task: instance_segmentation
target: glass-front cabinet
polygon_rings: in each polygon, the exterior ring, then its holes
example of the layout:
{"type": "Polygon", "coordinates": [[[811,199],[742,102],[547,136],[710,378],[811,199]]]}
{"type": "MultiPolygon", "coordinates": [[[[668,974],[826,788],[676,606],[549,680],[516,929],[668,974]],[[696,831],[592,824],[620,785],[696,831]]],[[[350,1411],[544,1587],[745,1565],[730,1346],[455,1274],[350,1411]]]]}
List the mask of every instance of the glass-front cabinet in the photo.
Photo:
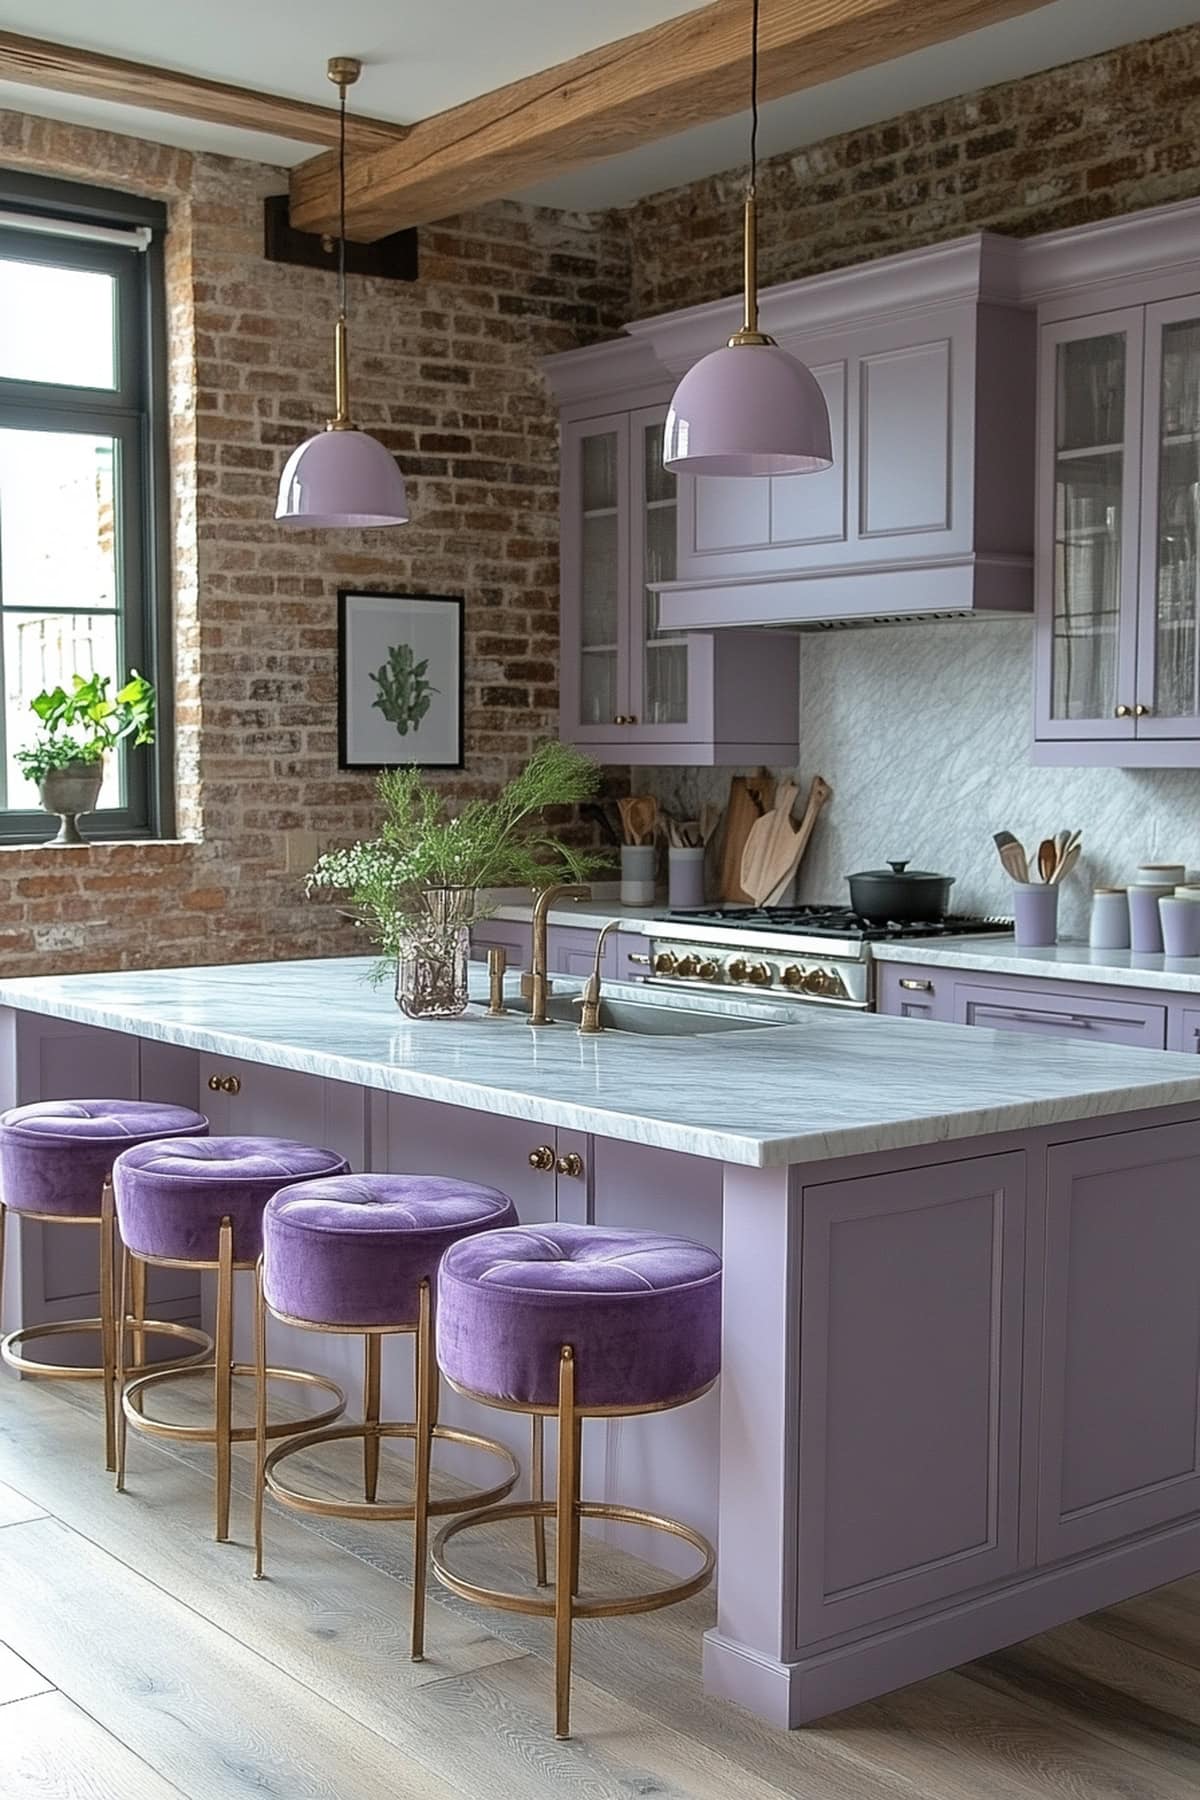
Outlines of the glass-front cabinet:
{"type": "Polygon", "coordinates": [[[675,477],[662,466],[666,402],[583,418],[569,418],[562,424],[561,641],[561,734],[589,750],[601,761],[643,764],[785,761],[794,755],[799,721],[795,639],[737,631],[703,634],[672,631],[661,625],[657,584],[676,579],[679,512],[675,477]]]}
{"type": "Polygon", "coordinates": [[[1038,564],[1040,629],[1037,677],[1037,761],[1135,766],[1193,766],[1200,759],[1200,298],[1190,297],[1044,325],[1041,334],[1038,564]]]}

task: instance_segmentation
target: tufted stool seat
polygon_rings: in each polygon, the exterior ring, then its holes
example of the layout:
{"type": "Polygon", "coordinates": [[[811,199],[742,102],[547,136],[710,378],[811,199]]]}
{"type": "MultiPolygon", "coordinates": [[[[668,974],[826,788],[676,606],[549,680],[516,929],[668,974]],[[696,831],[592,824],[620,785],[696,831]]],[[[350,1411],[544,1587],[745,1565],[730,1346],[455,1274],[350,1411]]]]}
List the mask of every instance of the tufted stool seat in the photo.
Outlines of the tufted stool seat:
{"type": "MultiPolygon", "coordinates": [[[[178,1373],[213,1378],[214,1414],[213,1423],[197,1426],[168,1423],[145,1415],[146,1396],[153,1387],[176,1378],[176,1370],[159,1371],[125,1382],[125,1367],[118,1361],[117,1487],[124,1489],[126,1427],[178,1441],[214,1443],[216,1456],[216,1535],[219,1542],[228,1539],[231,1486],[231,1445],[255,1438],[255,1428],[232,1426],[232,1380],[254,1374],[253,1366],[233,1363],[234,1273],[255,1268],[262,1249],[262,1220],[269,1200],[283,1187],[315,1177],[343,1174],[349,1168],[344,1158],[328,1149],[272,1137],[181,1137],[131,1148],[115,1159],[113,1181],[122,1246],[121,1293],[138,1264],[159,1264],[217,1271],[215,1343],[212,1360],[178,1373]]],[[[269,1371],[275,1379],[322,1388],[335,1399],[332,1405],[302,1421],[275,1422],[267,1428],[276,1437],[332,1422],[344,1411],[345,1397],[335,1383],[299,1370],[281,1368],[269,1371]]]]}
{"type": "Polygon", "coordinates": [[[495,1188],[436,1175],[386,1173],[363,1175],[346,1174],[300,1182],[277,1193],[265,1208],[257,1313],[258,1455],[255,1500],[256,1578],[263,1575],[263,1501],[266,1492],[296,1510],[346,1518],[414,1521],[412,1656],[423,1657],[428,1517],[492,1504],[510,1493],[520,1471],[510,1452],[494,1440],[437,1425],[437,1360],[434,1351],[434,1299],[438,1270],[447,1249],[465,1239],[518,1223],[512,1200],[495,1188]],[[266,1324],[268,1314],[305,1329],[362,1334],[364,1345],[363,1423],[310,1430],[267,1453],[265,1421],[266,1324]],[[363,1501],[329,1499],[286,1487],[277,1469],[286,1458],[322,1443],[358,1437],[363,1441],[363,1501]],[[492,1489],[447,1500],[429,1500],[431,1450],[435,1440],[456,1443],[497,1456],[506,1464],[505,1478],[492,1489]],[[382,1337],[402,1333],[415,1337],[413,1422],[380,1420],[382,1337]],[[384,1436],[413,1439],[414,1493],[410,1504],[377,1503],[380,1444],[384,1436]]]}
{"type": "MultiPolygon", "coordinates": [[[[96,1226],[100,1229],[99,1318],[25,1327],[0,1339],[0,1356],[24,1375],[48,1378],[91,1378],[104,1380],[107,1464],[115,1467],[115,1413],[116,1325],[113,1274],[115,1263],[115,1218],[110,1177],[116,1155],[129,1148],[183,1135],[194,1138],[208,1132],[208,1120],[194,1109],[151,1101],[105,1098],[40,1101],[7,1111],[0,1118],[0,1294],[2,1298],[6,1211],[53,1225],[96,1226]],[[94,1367],[50,1364],[26,1357],[24,1347],[33,1340],[83,1332],[100,1333],[101,1365],[94,1367]]],[[[135,1361],[143,1365],[146,1335],[167,1336],[198,1346],[197,1357],[212,1347],[207,1335],[192,1328],[145,1319],[145,1282],[139,1282],[132,1295],[135,1361]]]]}
{"type": "Polygon", "coordinates": [[[535,1420],[533,1501],[487,1507],[442,1528],[433,1550],[434,1573],[452,1591],[483,1604],[556,1618],[556,1733],[568,1736],[573,1619],[651,1610],[691,1596],[709,1583],[715,1562],[711,1545],[689,1526],[632,1508],[580,1500],[581,1429],[585,1417],[657,1412],[685,1404],[709,1389],[720,1371],[721,1258],[705,1245],[658,1234],[561,1223],[494,1231],[456,1245],[443,1259],[438,1282],[438,1347],[441,1370],[457,1389],[491,1405],[530,1412],[535,1420]],[[612,1600],[579,1595],[580,1520],[589,1517],[615,1519],[671,1533],[694,1545],[703,1560],[699,1573],[670,1587],[612,1600]],[[544,1519],[556,1520],[556,1567],[552,1599],[483,1588],[456,1574],[446,1561],[446,1545],[460,1532],[495,1520],[532,1517],[539,1585],[545,1580],[544,1519]],[[542,1499],[540,1430],[549,1413],[558,1419],[558,1483],[555,1503],[542,1499]]]}

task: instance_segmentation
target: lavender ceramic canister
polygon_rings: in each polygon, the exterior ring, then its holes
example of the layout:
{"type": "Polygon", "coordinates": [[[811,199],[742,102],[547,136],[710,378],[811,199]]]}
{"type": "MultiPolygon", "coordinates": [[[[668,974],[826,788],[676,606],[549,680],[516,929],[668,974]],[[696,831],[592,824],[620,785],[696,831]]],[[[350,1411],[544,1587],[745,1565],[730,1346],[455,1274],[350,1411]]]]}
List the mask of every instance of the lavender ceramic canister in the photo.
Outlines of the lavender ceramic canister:
{"type": "Polygon", "coordinates": [[[1093,894],[1089,933],[1089,943],[1092,948],[1103,950],[1128,949],[1130,945],[1130,919],[1128,893],[1126,887],[1097,887],[1093,894]]]}
{"type": "Polygon", "coordinates": [[[1200,955],[1200,905],[1186,893],[1160,897],[1159,908],[1164,951],[1169,958],[1194,958],[1200,955]]]}
{"type": "Polygon", "coordinates": [[[685,910],[703,907],[705,900],[704,873],[705,851],[703,847],[669,847],[668,852],[668,905],[671,910],[685,910]]]}
{"type": "Polygon", "coordinates": [[[1163,942],[1159,900],[1174,894],[1173,886],[1138,882],[1127,890],[1130,921],[1130,945],[1134,954],[1162,954],[1163,942]]]}
{"type": "Polygon", "coordinates": [[[1029,948],[1051,946],[1057,942],[1057,922],[1059,887],[1055,884],[1013,884],[1014,939],[1018,948],[1029,948]]]}

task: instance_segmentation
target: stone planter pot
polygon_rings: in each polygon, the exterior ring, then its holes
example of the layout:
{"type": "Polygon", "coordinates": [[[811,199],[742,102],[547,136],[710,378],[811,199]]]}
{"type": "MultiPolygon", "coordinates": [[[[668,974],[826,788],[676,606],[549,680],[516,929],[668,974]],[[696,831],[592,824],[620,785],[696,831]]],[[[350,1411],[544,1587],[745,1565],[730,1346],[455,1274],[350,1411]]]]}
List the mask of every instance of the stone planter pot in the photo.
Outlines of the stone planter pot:
{"type": "Polygon", "coordinates": [[[103,782],[103,759],[95,761],[78,761],[47,773],[38,784],[42,806],[47,811],[60,816],[60,832],[49,842],[54,846],[79,846],[86,842],[78,830],[77,817],[93,811],[103,782]]]}

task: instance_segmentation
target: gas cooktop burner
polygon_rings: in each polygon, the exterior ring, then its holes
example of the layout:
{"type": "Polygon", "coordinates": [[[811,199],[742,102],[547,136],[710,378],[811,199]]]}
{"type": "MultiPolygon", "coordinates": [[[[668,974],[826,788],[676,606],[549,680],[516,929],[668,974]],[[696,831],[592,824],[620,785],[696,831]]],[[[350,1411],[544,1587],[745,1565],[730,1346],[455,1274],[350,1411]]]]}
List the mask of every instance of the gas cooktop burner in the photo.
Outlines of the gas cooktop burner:
{"type": "Polygon", "coordinates": [[[998,934],[1012,930],[1012,920],[949,915],[937,922],[885,922],[868,920],[847,908],[813,905],[768,907],[721,907],[670,913],[670,921],[690,925],[712,925],[735,931],[803,932],[807,936],[873,941],[937,938],[979,934],[998,934]]]}

